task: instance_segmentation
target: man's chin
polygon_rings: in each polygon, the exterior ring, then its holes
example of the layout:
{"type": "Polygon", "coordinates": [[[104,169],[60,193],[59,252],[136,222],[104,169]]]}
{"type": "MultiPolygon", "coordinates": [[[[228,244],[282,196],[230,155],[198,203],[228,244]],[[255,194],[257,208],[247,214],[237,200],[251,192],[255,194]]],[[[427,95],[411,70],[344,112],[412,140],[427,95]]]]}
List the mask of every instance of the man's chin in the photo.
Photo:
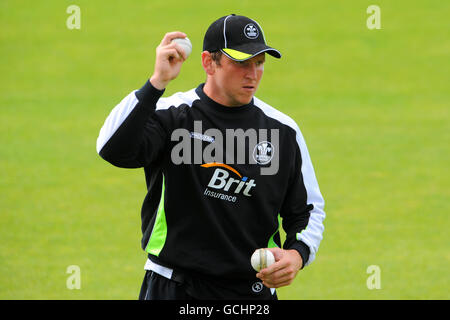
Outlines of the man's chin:
{"type": "Polygon", "coordinates": [[[254,96],[253,91],[252,93],[246,92],[241,92],[238,94],[233,96],[233,97],[230,102],[230,105],[228,105],[233,107],[237,106],[240,106],[249,104],[252,100],[254,96]]]}
{"type": "Polygon", "coordinates": [[[244,105],[249,104],[252,100],[254,96],[254,92],[250,93],[252,94],[245,94],[240,97],[239,101],[239,105],[244,105]]]}

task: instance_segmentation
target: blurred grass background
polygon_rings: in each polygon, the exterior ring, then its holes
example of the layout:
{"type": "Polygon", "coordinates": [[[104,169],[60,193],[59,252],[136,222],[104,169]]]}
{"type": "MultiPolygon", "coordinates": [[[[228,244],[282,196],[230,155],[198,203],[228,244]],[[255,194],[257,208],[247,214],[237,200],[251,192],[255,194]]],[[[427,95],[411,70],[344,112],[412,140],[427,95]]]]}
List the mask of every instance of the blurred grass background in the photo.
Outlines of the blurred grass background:
{"type": "Polygon", "coordinates": [[[449,116],[450,32],[448,20],[450,4],[442,1],[317,1],[311,2],[230,0],[226,2],[182,1],[44,1],[2,0],[0,4],[0,142],[0,299],[137,299],[143,275],[146,255],[140,248],[140,208],[146,191],[143,170],[118,169],[105,162],[96,154],[95,145],[99,130],[111,109],[131,91],[140,87],[152,73],[156,47],[166,31],[179,30],[186,32],[193,43],[193,52],[179,76],[167,89],[165,95],[193,88],[206,79],[200,61],[203,34],[210,23],[219,17],[231,13],[249,15],[263,26],[268,43],[283,52],[282,60],[267,59],[264,76],[257,96],[296,119],[306,139],[326,205],[325,233],[316,261],[299,273],[293,285],[278,290],[279,299],[449,299],[449,116]],[[381,30],[368,30],[366,9],[371,3],[381,7],[381,30]],[[73,3],[81,8],[81,30],[68,30],[66,8],[73,3]],[[368,290],[366,268],[377,264],[381,270],[381,290],[368,290]],[[81,269],[81,290],[67,290],[68,265],[78,265],[81,269]]]}

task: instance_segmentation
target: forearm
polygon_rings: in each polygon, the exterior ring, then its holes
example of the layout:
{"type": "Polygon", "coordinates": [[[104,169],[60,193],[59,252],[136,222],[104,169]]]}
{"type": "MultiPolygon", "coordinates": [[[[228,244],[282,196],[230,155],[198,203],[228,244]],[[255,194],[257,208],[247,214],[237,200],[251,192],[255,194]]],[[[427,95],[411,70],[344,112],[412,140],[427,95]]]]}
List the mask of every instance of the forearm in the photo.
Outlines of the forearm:
{"type": "Polygon", "coordinates": [[[288,250],[293,249],[291,250],[296,250],[299,254],[302,260],[301,269],[305,266],[308,261],[310,253],[310,249],[309,248],[304,242],[300,241],[295,241],[297,242],[292,243],[290,247],[284,249],[288,250]]]}
{"type": "Polygon", "coordinates": [[[309,154],[306,145],[299,129],[298,128],[296,140],[298,147],[297,151],[298,163],[295,172],[296,179],[289,189],[282,215],[283,219],[283,227],[287,234],[284,249],[296,249],[301,255],[303,259],[303,266],[310,264],[314,259],[321,241],[324,228],[323,221],[325,217],[324,206],[324,201],[319,189],[309,154]]]}

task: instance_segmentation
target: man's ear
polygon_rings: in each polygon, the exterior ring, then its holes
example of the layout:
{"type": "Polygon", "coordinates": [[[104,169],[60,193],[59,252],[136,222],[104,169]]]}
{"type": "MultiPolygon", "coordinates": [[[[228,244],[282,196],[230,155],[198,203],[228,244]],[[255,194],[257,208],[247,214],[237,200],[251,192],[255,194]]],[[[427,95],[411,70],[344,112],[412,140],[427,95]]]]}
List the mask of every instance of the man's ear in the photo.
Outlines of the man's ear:
{"type": "Polygon", "coordinates": [[[203,51],[201,55],[202,61],[202,65],[207,75],[213,75],[215,72],[215,68],[216,66],[213,60],[212,61],[211,53],[207,51],[203,51]]]}

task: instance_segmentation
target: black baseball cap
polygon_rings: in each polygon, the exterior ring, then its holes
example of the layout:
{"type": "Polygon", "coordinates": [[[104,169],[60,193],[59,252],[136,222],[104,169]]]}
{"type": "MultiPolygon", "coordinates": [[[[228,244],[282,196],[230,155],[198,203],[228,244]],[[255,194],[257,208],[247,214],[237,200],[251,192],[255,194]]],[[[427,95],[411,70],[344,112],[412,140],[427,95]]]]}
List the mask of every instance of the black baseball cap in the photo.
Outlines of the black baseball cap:
{"type": "Polygon", "coordinates": [[[256,21],[244,16],[232,14],[220,18],[210,25],[205,34],[203,45],[203,51],[207,51],[212,52],[221,51],[230,58],[237,61],[244,61],[253,57],[261,53],[265,52],[277,58],[281,58],[281,53],[277,50],[267,45],[265,39],[264,34],[260,26],[256,21]]]}

